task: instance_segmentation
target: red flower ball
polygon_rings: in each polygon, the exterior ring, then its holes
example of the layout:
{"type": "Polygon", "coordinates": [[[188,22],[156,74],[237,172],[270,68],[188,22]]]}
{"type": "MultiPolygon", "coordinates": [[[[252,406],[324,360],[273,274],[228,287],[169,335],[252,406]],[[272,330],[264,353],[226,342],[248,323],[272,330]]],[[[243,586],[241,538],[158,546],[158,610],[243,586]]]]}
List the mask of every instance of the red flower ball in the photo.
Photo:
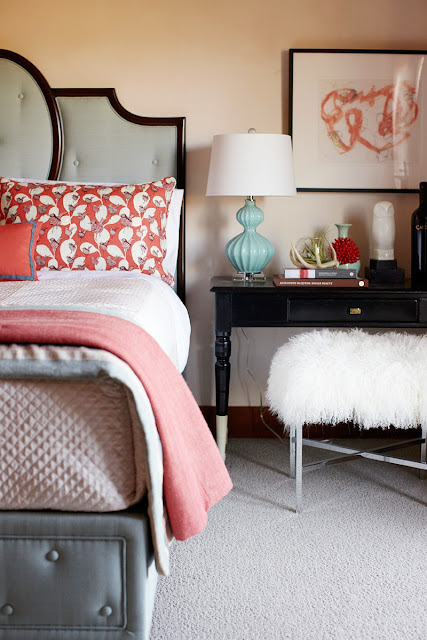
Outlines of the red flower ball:
{"type": "Polygon", "coordinates": [[[344,264],[353,263],[360,259],[360,252],[357,246],[353,240],[348,237],[343,238],[337,238],[332,244],[332,246],[335,250],[339,264],[344,264]]]}

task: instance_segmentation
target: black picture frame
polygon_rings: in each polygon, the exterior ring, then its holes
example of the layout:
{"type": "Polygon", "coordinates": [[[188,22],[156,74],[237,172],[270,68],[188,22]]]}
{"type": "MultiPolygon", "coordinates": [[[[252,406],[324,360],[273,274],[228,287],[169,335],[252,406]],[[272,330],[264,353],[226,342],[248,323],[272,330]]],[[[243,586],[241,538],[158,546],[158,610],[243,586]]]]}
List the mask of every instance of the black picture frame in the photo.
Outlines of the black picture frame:
{"type": "Polygon", "coordinates": [[[317,49],[291,49],[289,57],[289,129],[293,143],[296,185],[298,191],[356,192],[417,192],[420,182],[427,179],[427,145],[423,144],[427,129],[427,105],[422,104],[426,99],[427,50],[317,49]]]}

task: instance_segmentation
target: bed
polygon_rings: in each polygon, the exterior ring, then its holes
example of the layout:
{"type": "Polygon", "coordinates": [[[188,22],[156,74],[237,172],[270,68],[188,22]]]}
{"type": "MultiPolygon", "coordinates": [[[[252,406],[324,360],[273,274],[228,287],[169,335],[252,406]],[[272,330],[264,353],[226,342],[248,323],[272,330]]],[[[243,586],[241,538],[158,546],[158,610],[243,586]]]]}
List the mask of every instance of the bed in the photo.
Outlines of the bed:
{"type": "Polygon", "coordinates": [[[172,539],[186,540],[205,528],[208,509],[230,491],[231,482],[212,437],[183,378],[189,348],[190,324],[184,304],[184,262],[185,118],[145,118],[124,110],[113,89],[52,89],[38,68],[17,53],[0,49],[0,549],[0,639],[7,640],[147,640],[149,633],[157,576],[169,573],[169,549],[172,539]]]}

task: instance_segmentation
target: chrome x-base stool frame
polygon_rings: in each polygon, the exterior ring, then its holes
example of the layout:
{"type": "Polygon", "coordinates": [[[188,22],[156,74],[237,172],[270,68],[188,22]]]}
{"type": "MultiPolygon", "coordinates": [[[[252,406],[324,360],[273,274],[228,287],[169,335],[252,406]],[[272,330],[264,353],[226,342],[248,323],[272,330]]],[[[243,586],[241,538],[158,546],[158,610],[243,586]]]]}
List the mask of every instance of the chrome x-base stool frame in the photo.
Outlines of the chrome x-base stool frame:
{"type": "Polygon", "coordinates": [[[303,425],[290,428],[290,476],[295,479],[296,501],[296,512],[300,513],[302,509],[302,476],[304,470],[312,470],[362,457],[407,467],[415,468],[420,470],[420,477],[424,477],[425,470],[427,472],[426,442],[427,426],[422,424],[421,431],[421,437],[414,438],[366,450],[360,450],[340,445],[336,445],[329,441],[303,438],[303,425]],[[327,459],[303,464],[302,457],[302,451],[303,445],[333,451],[344,454],[327,459]],[[385,452],[404,448],[420,444],[420,462],[384,455],[385,452]]]}

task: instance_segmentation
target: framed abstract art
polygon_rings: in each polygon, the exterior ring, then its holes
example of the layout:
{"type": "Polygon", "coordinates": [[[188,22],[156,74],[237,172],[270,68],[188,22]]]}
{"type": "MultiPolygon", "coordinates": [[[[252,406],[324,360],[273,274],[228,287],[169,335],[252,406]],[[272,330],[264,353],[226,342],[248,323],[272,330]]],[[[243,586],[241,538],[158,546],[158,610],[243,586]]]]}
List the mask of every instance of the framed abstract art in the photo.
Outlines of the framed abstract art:
{"type": "Polygon", "coordinates": [[[379,50],[291,49],[290,54],[290,133],[292,137],[297,190],[304,191],[416,192],[420,182],[427,180],[427,114],[426,97],[427,51],[379,50]]]}

